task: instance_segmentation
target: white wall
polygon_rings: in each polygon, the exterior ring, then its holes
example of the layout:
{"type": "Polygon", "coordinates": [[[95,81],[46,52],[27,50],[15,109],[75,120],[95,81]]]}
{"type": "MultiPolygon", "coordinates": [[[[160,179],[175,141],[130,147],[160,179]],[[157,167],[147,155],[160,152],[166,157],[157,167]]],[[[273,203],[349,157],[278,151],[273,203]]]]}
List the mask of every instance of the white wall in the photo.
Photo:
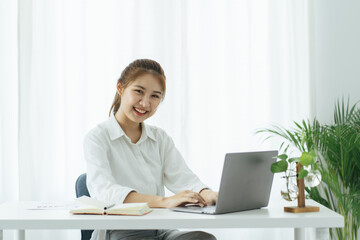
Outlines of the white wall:
{"type": "Polygon", "coordinates": [[[315,1],[310,1],[311,16],[310,27],[312,28],[311,39],[311,47],[310,51],[311,57],[311,77],[314,88],[312,94],[312,100],[313,108],[312,112],[319,120],[328,122],[333,120],[333,114],[334,104],[337,98],[344,96],[346,99],[349,95],[352,103],[360,100],[360,1],[356,0],[338,1],[340,0],[317,0],[315,1]]]}

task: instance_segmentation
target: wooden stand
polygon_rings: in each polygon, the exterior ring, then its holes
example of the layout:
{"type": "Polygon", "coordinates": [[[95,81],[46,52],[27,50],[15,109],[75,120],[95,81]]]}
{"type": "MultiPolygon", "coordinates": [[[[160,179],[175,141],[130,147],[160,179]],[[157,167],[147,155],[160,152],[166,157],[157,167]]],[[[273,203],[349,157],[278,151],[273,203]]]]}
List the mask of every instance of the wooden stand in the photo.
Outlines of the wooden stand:
{"type": "MultiPolygon", "coordinates": [[[[298,198],[298,206],[288,207],[284,207],[284,211],[287,212],[297,213],[310,212],[319,212],[320,210],[320,208],[315,206],[305,206],[305,190],[304,179],[297,179],[297,184],[299,191],[298,198]]],[[[297,167],[297,176],[302,168],[302,165],[299,163],[297,167]]]]}

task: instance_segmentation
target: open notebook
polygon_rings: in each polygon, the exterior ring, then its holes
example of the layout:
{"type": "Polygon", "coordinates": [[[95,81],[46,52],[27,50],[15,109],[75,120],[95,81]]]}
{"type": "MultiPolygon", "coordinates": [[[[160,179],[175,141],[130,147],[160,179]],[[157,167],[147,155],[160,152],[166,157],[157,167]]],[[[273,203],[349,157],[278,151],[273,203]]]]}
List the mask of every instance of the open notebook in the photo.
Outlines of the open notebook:
{"type": "Polygon", "coordinates": [[[70,213],[75,214],[87,214],[108,215],[145,215],[153,210],[149,207],[147,203],[136,203],[114,204],[107,203],[85,196],[76,199],[76,207],[70,210],[70,213]]]}

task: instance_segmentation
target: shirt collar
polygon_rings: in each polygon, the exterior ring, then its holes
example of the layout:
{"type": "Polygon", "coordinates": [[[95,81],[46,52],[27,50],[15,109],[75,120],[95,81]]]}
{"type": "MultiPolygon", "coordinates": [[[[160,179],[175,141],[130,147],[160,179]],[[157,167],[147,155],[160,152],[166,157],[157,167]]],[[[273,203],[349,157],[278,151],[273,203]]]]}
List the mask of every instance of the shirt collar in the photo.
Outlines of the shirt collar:
{"type": "Polygon", "coordinates": [[[154,135],[153,130],[153,129],[148,126],[148,125],[143,122],[142,123],[142,132],[143,130],[142,135],[145,135],[143,136],[148,137],[155,141],[157,141],[154,135]]]}
{"type": "Polygon", "coordinates": [[[110,138],[112,141],[125,135],[125,134],[121,127],[117,121],[113,113],[110,116],[110,118],[108,120],[107,128],[110,138]]]}
{"type": "MultiPolygon", "coordinates": [[[[113,113],[112,113],[108,121],[107,128],[110,138],[112,141],[123,136],[126,136],[123,130],[117,121],[113,113]]],[[[143,122],[142,125],[142,133],[140,138],[138,142],[136,143],[140,143],[147,139],[147,137],[151,138],[152,140],[156,141],[153,131],[148,125],[143,122]]]]}

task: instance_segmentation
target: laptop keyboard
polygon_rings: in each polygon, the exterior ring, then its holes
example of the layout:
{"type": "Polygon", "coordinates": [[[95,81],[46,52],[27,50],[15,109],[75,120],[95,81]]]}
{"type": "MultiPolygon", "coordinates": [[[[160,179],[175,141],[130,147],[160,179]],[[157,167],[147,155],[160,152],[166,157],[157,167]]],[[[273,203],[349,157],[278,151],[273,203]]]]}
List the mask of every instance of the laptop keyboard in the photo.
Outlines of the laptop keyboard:
{"type": "Polygon", "coordinates": [[[215,212],[216,207],[214,206],[208,206],[204,207],[198,206],[186,206],[186,209],[189,209],[203,212],[207,213],[211,213],[215,212]]]}

